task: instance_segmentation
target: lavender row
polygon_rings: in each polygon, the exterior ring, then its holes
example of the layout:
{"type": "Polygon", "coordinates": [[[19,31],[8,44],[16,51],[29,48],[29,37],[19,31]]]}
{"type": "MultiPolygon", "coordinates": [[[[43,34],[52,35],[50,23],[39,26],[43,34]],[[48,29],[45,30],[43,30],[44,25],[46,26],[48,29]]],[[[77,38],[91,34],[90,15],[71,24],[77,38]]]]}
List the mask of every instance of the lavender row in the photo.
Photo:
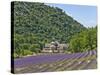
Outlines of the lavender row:
{"type": "Polygon", "coordinates": [[[80,53],[68,54],[57,54],[50,56],[51,55],[46,55],[32,56],[24,58],[22,58],[14,60],[14,66],[17,67],[22,67],[27,65],[28,64],[36,64],[49,62],[48,63],[50,62],[61,61],[65,59],[70,59],[74,58],[72,59],[77,58],[83,58],[88,55],[96,55],[96,50],[92,50],[92,51],[80,53]]]}

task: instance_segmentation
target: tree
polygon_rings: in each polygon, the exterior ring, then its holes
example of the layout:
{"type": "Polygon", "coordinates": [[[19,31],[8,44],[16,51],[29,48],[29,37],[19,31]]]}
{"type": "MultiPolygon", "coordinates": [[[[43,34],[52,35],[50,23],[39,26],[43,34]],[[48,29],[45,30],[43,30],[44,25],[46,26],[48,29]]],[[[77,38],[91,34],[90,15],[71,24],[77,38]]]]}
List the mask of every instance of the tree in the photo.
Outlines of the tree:
{"type": "Polygon", "coordinates": [[[97,46],[97,33],[96,28],[89,28],[86,30],[81,32],[76,35],[74,35],[70,41],[70,48],[72,51],[73,52],[82,52],[95,49],[97,46]]]}

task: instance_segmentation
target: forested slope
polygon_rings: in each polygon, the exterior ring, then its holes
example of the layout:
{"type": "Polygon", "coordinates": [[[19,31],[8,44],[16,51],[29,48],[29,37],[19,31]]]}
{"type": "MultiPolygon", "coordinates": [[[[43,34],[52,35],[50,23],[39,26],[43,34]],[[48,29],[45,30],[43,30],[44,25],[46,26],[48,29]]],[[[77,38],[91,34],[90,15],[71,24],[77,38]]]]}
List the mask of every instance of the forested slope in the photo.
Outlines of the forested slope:
{"type": "Polygon", "coordinates": [[[30,52],[40,52],[42,49],[44,45],[44,44],[49,43],[54,40],[56,40],[60,42],[61,43],[70,43],[70,39],[71,40],[73,35],[80,33],[82,31],[87,30],[87,28],[86,28],[81,24],[71,17],[72,16],[67,15],[67,13],[61,9],[57,7],[53,7],[46,5],[43,3],[38,3],[22,2],[14,2],[14,12],[11,13],[14,13],[14,44],[14,50],[16,54],[26,55],[27,53],[30,54],[32,53],[30,52]]]}

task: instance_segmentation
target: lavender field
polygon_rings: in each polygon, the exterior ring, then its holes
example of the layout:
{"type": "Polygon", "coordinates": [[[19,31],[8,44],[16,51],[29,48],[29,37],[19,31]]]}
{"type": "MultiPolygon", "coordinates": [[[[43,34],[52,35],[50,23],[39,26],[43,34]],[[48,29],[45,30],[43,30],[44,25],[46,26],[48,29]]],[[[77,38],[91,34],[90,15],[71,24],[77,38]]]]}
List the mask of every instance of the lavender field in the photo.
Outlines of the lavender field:
{"type": "Polygon", "coordinates": [[[48,72],[61,71],[76,70],[92,69],[96,69],[97,67],[97,51],[95,50],[90,51],[81,53],[66,54],[62,53],[60,53],[43,55],[33,56],[26,57],[17,59],[14,60],[14,68],[15,66],[14,72],[17,73],[27,73],[42,72],[48,72]]]}

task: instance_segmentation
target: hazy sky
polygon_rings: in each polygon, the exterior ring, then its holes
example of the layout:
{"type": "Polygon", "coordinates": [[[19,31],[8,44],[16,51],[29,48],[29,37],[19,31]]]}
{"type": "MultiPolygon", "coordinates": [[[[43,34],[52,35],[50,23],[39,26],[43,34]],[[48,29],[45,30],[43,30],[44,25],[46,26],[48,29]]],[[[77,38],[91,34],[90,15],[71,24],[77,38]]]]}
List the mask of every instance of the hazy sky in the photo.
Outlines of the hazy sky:
{"type": "Polygon", "coordinates": [[[97,25],[97,7],[95,6],[79,5],[75,5],[63,4],[46,4],[48,5],[61,8],[62,10],[63,8],[63,12],[64,11],[69,15],[71,16],[76,20],[82,24],[86,27],[93,27],[97,25]]]}

